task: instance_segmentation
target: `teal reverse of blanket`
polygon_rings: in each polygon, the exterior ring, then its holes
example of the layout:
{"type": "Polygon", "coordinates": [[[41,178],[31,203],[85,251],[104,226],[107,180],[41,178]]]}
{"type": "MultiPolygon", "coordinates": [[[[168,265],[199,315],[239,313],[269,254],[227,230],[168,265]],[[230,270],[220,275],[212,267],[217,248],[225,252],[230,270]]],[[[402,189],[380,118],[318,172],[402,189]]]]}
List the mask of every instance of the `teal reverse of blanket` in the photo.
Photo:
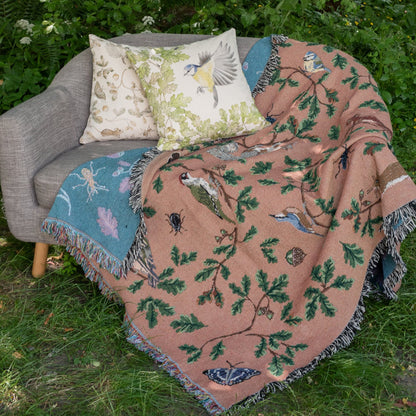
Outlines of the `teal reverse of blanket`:
{"type": "Polygon", "coordinates": [[[42,229],[53,234],[59,243],[71,247],[96,259],[111,272],[118,276],[121,276],[121,264],[131,246],[134,239],[136,229],[140,223],[140,215],[133,212],[129,206],[130,185],[129,181],[131,170],[135,163],[150,148],[139,148],[106,156],[92,160],[80,166],[67,177],[58,194],[48,217],[43,224],[42,229]]]}

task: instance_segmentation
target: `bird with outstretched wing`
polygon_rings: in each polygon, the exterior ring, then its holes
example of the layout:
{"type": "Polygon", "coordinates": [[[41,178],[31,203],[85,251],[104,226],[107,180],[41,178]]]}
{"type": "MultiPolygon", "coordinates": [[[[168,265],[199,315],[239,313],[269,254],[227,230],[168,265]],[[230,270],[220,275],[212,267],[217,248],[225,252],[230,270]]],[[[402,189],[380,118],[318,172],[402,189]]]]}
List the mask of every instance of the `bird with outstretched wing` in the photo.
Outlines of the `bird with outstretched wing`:
{"type": "Polygon", "coordinates": [[[206,52],[201,52],[199,55],[199,64],[189,64],[184,67],[184,75],[192,75],[195,81],[199,84],[197,92],[203,92],[207,90],[213,94],[214,103],[214,107],[216,107],[218,103],[218,96],[217,87],[231,84],[236,79],[238,65],[235,57],[229,45],[220,43],[214,53],[206,52]]]}

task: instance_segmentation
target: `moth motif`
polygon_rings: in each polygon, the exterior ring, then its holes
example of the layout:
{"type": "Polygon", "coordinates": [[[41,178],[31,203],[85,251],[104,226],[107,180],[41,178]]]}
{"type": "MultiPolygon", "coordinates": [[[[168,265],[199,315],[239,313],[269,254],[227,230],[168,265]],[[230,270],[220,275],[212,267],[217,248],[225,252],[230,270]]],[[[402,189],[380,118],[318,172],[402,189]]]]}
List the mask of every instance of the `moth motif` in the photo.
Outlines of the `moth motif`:
{"type": "Polygon", "coordinates": [[[210,369],[203,371],[203,374],[207,376],[211,380],[218,384],[229,386],[235,385],[245,381],[262,373],[254,369],[239,367],[235,366],[242,363],[240,363],[233,365],[228,361],[227,362],[230,366],[230,368],[220,368],[210,369]]]}

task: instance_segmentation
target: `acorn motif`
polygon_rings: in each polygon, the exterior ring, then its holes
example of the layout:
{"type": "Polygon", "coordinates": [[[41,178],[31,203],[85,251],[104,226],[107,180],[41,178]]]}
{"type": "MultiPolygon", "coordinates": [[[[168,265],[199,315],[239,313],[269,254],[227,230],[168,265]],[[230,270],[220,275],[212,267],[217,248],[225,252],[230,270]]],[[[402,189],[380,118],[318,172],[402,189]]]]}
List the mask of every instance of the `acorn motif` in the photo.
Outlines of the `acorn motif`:
{"type": "Polygon", "coordinates": [[[295,267],[302,263],[304,259],[306,256],[306,254],[301,248],[297,247],[293,247],[292,249],[287,252],[285,257],[287,262],[291,265],[295,267]]]}

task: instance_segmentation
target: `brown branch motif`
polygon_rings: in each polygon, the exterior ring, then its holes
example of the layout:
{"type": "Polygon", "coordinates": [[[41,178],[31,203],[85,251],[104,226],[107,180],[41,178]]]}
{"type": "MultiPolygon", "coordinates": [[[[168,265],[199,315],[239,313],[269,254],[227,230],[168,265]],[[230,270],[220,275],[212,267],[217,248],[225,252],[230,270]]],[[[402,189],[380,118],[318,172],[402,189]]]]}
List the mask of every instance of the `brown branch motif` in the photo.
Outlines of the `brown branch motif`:
{"type": "Polygon", "coordinates": [[[381,196],[379,188],[377,185],[377,180],[375,180],[374,185],[365,192],[362,188],[359,192],[358,198],[351,198],[351,207],[344,210],[341,215],[343,219],[353,221],[353,228],[356,233],[361,230],[361,238],[367,234],[372,238],[374,235],[374,225],[383,223],[383,217],[379,215],[374,217],[372,214],[373,208],[381,202],[381,196]],[[365,212],[367,215],[364,224],[362,223],[365,212]]]}
{"type": "Polygon", "coordinates": [[[251,305],[252,311],[252,316],[248,326],[230,333],[217,336],[207,340],[199,347],[192,345],[185,344],[178,347],[188,354],[188,362],[192,363],[198,360],[208,345],[214,344],[209,355],[213,361],[225,354],[226,347],[225,340],[241,335],[259,338],[259,344],[255,346],[254,355],[259,358],[269,353],[272,357],[269,366],[269,371],[277,377],[283,373],[285,365],[294,365],[293,359],[297,351],[305,350],[308,346],[304,344],[291,344],[287,342],[293,337],[292,332],[284,329],[274,333],[266,334],[253,331],[256,321],[264,317],[269,320],[275,319],[276,314],[271,305],[275,303],[284,305],[281,309],[280,320],[288,326],[298,325],[303,319],[291,314],[293,304],[284,290],[288,284],[288,277],[285,273],[271,281],[266,273],[262,270],[258,270],[255,277],[258,286],[263,292],[257,302],[250,296],[250,292],[252,283],[250,277],[246,275],[242,278],[240,286],[230,282],[229,287],[234,295],[239,296],[230,309],[233,316],[242,313],[245,304],[251,305]]]}

